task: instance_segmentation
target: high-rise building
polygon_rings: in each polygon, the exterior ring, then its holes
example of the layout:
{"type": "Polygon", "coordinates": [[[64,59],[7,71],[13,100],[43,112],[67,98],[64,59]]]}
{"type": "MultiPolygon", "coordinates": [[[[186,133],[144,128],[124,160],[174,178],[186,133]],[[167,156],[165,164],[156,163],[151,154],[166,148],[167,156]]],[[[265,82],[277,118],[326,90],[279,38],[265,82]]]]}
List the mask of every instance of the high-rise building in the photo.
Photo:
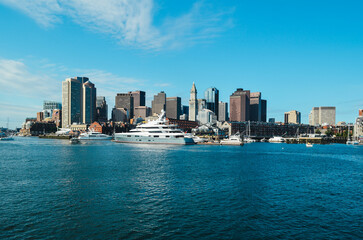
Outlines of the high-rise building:
{"type": "Polygon", "coordinates": [[[218,112],[219,110],[218,115],[218,120],[222,122],[227,121],[228,121],[228,104],[229,103],[220,101],[219,103],[218,112]]]}
{"type": "Polygon", "coordinates": [[[214,112],[217,116],[218,119],[219,98],[219,91],[218,89],[214,87],[211,87],[205,90],[204,95],[206,102],[206,108],[214,112]]]}
{"type": "Polygon", "coordinates": [[[205,99],[199,99],[197,100],[198,106],[198,112],[204,109],[206,109],[207,104],[205,99]]]}
{"type": "Polygon", "coordinates": [[[291,110],[293,111],[285,112],[284,117],[284,123],[287,124],[301,124],[301,113],[295,110],[291,110]]]}
{"type": "Polygon", "coordinates": [[[44,101],[43,104],[43,113],[44,111],[48,112],[49,117],[52,117],[53,110],[56,109],[60,109],[61,111],[62,107],[62,104],[60,102],[52,101],[44,101]]]}
{"type": "Polygon", "coordinates": [[[234,121],[241,122],[250,120],[250,108],[249,110],[250,104],[250,91],[248,90],[243,90],[242,88],[238,88],[230,97],[230,121],[234,121]]]}
{"type": "Polygon", "coordinates": [[[127,116],[128,120],[134,117],[134,105],[133,97],[131,93],[118,93],[115,98],[115,108],[117,109],[121,109],[121,108],[125,111],[127,111],[127,116]]]}
{"type": "Polygon", "coordinates": [[[88,81],[83,84],[83,92],[82,96],[83,110],[82,115],[83,115],[82,119],[82,123],[86,124],[90,124],[96,120],[96,89],[94,86],[94,84],[89,81],[88,81]]]}
{"type": "Polygon", "coordinates": [[[134,111],[134,115],[136,118],[141,117],[143,119],[144,119],[149,116],[150,116],[151,112],[151,108],[150,108],[146,106],[140,106],[133,108],[135,109],[134,111]]]}
{"type": "Polygon", "coordinates": [[[359,109],[359,117],[363,117],[363,109],[359,109]]]}
{"type": "Polygon", "coordinates": [[[207,123],[213,124],[217,122],[217,118],[216,114],[212,111],[208,109],[203,109],[199,111],[198,112],[197,119],[200,124],[209,124],[207,123]]]}
{"type": "Polygon", "coordinates": [[[189,121],[195,121],[197,120],[198,108],[197,91],[196,87],[194,81],[190,92],[189,109],[189,121]]]}
{"type": "Polygon", "coordinates": [[[180,119],[181,111],[181,98],[179,97],[167,97],[166,100],[166,117],[169,118],[176,119],[180,119]]]}
{"type": "Polygon", "coordinates": [[[112,121],[117,122],[128,122],[130,118],[129,115],[129,111],[124,108],[113,108],[112,111],[112,121]]]}
{"type": "Polygon", "coordinates": [[[96,120],[100,122],[107,122],[108,120],[108,106],[106,102],[106,100],[104,96],[97,96],[96,101],[96,120]]]}
{"type": "Polygon", "coordinates": [[[309,125],[314,125],[312,126],[321,125],[335,125],[336,119],[336,108],[334,107],[313,107],[313,108],[309,115],[309,125]]]}
{"type": "Polygon", "coordinates": [[[267,120],[267,100],[263,100],[262,98],[261,103],[261,120],[262,122],[266,122],[267,120]]]}
{"type": "Polygon", "coordinates": [[[271,123],[275,123],[275,118],[269,118],[268,122],[271,123]]]}
{"type": "MultiPolygon", "coordinates": [[[[85,122],[83,118],[84,116],[83,112],[84,112],[83,108],[84,106],[83,102],[85,99],[83,96],[84,91],[83,89],[84,85],[89,79],[85,77],[76,77],[72,78],[68,78],[62,82],[62,127],[69,127],[73,123],[80,123],[85,122]]],[[[87,97],[90,102],[90,94],[96,94],[95,89],[88,92],[89,96],[87,97]]],[[[94,103],[88,103],[87,107],[95,106],[95,102],[94,103]]],[[[87,84],[86,88],[90,85],[87,84]]],[[[90,112],[87,113],[90,115],[90,112]]],[[[94,96],[94,102],[95,98],[94,96]]]]}
{"type": "Polygon", "coordinates": [[[261,96],[261,92],[252,92],[254,93],[250,93],[250,120],[253,121],[260,122],[262,118],[262,111],[261,96]]]}
{"type": "Polygon", "coordinates": [[[165,93],[162,91],[156,95],[154,95],[154,98],[152,102],[152,114],[160,114],[161,112],[161,110],[166,110],[166,93],[165,93]]]}
{"type": "MultiPolygon", "coordinates": [[[[139,91],[128,92],[132,95],[134,103],[133,106],[134,104],[134,111],[135,113],[135,109],[140,106],[145,106],[145,95],[146,95],[144,91],[137,90],[139,91]]],[[[135,115],[136,117],[136,114],[135,115]]]]}

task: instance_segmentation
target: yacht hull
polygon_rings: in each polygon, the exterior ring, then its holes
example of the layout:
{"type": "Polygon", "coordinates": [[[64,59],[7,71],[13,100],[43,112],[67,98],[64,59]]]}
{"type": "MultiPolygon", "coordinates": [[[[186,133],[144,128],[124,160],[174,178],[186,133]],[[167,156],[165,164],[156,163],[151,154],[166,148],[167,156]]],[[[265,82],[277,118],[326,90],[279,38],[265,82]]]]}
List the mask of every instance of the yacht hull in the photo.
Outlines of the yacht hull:
{"type": "Polygon", "coordinates": [[[131,135],[131,138],[126,135],[117,135],[116,133],[115,137],[114,142],[123,143],[128,143],[147,144],[164,144],[183,145],[190,145],[195,144],[195,143],[192,138],[158,138],[146,136],[140,136],[136,137],[131,135]]]}

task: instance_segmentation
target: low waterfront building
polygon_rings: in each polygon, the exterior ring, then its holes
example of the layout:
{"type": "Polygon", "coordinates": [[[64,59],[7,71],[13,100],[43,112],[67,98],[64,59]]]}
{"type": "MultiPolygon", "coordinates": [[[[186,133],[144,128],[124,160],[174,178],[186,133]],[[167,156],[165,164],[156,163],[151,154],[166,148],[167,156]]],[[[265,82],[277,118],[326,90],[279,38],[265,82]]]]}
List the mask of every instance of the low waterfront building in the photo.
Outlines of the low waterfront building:
{"type": "Polygon", "coordinates": [[[74,132],[78,131],[82,132],[86,132],[88,130],[89,124],[72,124],[70,127],[70,129],[74,132]]]}
{"type": "Polygon", "coordinates": [[[314,127],[309,125],[303,124],[288,124],[286,125],[270,123],[260,122],[231,122],[231,134],[239,133],[243,134],[248,132],[248,128],[250,128],[250,135],[257,138],[270,138],[274,136],[294,137],[300,134],[314,133],[314,127]]]}
{"type": "Polygon", "coordinates": [[[183,130],[185,132],[191,132],[192,129],[197,127],[199,126],[198,122],[194,121],[183,120],[175,119],[170,119],[170,118],[168,119],[170,124],[177,124],[181,130],[183,130]]]}

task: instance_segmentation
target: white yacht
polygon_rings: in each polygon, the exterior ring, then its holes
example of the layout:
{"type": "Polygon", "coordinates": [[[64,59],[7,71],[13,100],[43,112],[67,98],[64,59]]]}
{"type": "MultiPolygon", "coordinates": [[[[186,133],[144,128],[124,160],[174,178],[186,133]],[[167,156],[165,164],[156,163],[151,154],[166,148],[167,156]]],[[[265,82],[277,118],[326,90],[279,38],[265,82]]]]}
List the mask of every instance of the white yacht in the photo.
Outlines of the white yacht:
{"type": "Polygon", "coordinates": [[[232,135],[227,139],[221,140],[220,143],[222,145],[238,145],[242,146],[243,144],[243,142],[241,138],[240,139],[240,135],[232,135]]]}
{"type": "Polygon", "coordinates": [[[274,136],[274,137],[269,139],[269,142],[274,143],[282,143],[286,141],[280,136],[274,136]]]}
{"type": "Polygon", "coordinates": [[[112,140],[113,137],[108,135],[97,132],[90,131],[90,132],[81,133],[79,137],[77,138],[80,140],[112,140]]]}
{"type": "Polygon", "coordinates": [[[177,125],[168,124],[165,117],[165,111],[162,110],[160,115],[158,119],[138,126],[134,129],[124,133],[115,133],[115,142],[128,143],[139,143],[162,144],[175,144],[184,145],[195,144],[194,140],[190,137],[186,137],[185,133],[180,130],[177,125]]]}

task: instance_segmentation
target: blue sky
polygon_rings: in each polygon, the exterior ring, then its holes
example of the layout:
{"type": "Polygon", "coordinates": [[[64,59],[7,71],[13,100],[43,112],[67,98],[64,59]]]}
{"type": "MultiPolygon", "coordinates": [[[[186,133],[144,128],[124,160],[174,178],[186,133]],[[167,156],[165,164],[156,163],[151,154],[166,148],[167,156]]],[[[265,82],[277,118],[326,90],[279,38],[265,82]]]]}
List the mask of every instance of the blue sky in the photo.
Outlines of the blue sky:
{"type": "Polygon", "coordinates": [[[268,116],[282,121],[284,111],[297,110],[302,112],[302,121],[307,124],[309,111],[315,106],[337,106],[337,121],[353,122],[358,114],[358,109],[363,108],[363,3],[356,1],[343,2],[339,1],[208,1],[106,0],[102,1],[90,0],[0,0],[0,126],[5,126],[8,116],[10,120],[10,127],[20,126],[25,117],[35,116],[36,112],[41,110],[43,100],[61,101],[61,83],[65,78],[75,76],[87,76],[97,87],[98,95],[105,95],[111,110],[116,93],[139,89],[147,92],[147,102],[149,106],[154,94],[162,90],[169,96],[180,96],[184,105],[188,103],[190,89],[194,80],[198,90],[198,97],[202,97],[205,89],[213,85],[219,89],[221,101],[229,101],[229,96],[237,87],[262,92],[263,98],[268,100],[268,116]]]}

